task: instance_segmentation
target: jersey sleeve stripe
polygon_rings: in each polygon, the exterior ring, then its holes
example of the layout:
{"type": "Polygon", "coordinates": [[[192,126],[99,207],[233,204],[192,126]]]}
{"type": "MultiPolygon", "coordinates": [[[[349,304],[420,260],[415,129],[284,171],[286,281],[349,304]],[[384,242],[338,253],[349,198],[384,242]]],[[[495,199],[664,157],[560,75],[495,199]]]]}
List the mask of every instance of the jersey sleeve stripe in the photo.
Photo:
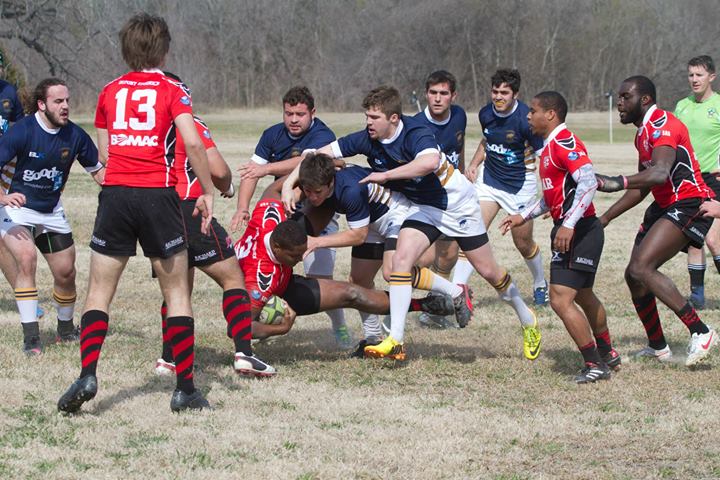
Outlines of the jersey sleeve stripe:
{"type": "Polygon", "coordinates": [[[261,157],[256,154],[253,154],[251,158],[251,161],[261,165],[264,165],[269,163],[269,161],[261,157]]]}
{"type": "Polygon", "coordinates": [[[360,220],[352,221],[348,221],[347,223],[349,228],[354,229],[361,228],[369,225],[370,221],[370,217],[369,216],[365,218],[360,220]]]}
{"type": "Polygon", "coordinates": [[[343,155],[339,145],[339,141],[335,141],[330,144],[330,145],[334,158],[343,158],[343,155]]]}

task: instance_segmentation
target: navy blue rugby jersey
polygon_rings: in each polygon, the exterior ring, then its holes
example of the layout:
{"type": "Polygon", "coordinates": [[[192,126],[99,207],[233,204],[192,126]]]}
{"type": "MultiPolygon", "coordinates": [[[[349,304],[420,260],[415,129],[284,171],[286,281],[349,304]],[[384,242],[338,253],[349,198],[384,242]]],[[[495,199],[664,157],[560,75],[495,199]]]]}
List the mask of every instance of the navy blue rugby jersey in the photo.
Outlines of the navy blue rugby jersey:
{"type": "MultiPolygon", "coordinates": [[[[431,130],[414,118],[403,115],[394,136],[385,140],[372,140],[366,129],[347,135],[332,144],[334,157],[350,157],[356,155],[365,155],[369,164],[373,171],[382,172],[398,167],[411,161],[421,154],[440,151],[437,142],[431,130]]],[[[455,170],[442,155],[442,160],[437,170],[427,175],[410,179],[388,182],[383,186],[402,193],[414,203],[432,206],[443,210],[447,210],[448,198],[444,185],[455,170]]]]}
{"type": "Polygon", "coordinates": [[[256,147],[252,160],[259,164],[265,164],[285,160],[300,155],[305,149],[318,149],[331,143],[336,139],[335,134],[319,119],[315,117],[310,127],[304,134],[298,137],[291,136],[284,124],[280,123],[272,126],[264,131],[256,147]]]}
{"type": "Polygon", "coordinates": [[[324,202],[334,208],[337,213],[345,214],[349,228],[358,228],[366,226],[380,218],[388,212],[391,192],[382,186],[374,184],[360,184],[359,181],[372,173],[371,169],[352,164],[336,172],[334,184],[334,194],[324,202]]]}
{"type": "Polygon", "coordinates": [[[525,150],[530,146],[534,152],[539,152],[543,146],[543,139],[531,133],[527,118],[529,107],[521,101],[517,100],[513,109],[509,114],[503,116],[496,112],[491,102],[479,111],[479,119],[486,142],[483,181],[487,185],[509,193],[517,193],[523,186],[527,169],[525,165],[525,150]]]}
{"type": "Polygon", "coordinates": [[[428,108],[413,117],[426,125],[431,129],[442,152],[445,153],[447,159],[453,167],[459,168],[459,162],[463,151],[467,121],[466,113],[462,107],[455,105],[450,105],[450,115],[446,120],[439,122],[432,118],[428,108]]]}
{"type": "Polygon", "coordinates": [[[37,113],[33,116],[25,117],[15,124],[0,139],[0,169],[17,156],[17,163],[10,187],[9,193],[19,192],[25,195],[26,199],[25,207],[43,213],[51,213],[58,203],[69,174],[73,162],[76,158],[88,172],[93,172],[103,167],[98,160],[98,152],[89,135],[78,126],[71,122],[59,129],[48,129],[42,122],[37,113]]]}

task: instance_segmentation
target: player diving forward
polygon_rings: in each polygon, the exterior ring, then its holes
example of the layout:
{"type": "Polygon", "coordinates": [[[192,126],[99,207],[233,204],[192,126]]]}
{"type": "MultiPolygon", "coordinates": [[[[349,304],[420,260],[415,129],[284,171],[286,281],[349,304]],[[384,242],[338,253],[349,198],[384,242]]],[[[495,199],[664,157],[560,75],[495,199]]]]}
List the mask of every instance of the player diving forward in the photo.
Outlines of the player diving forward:
{"type": "Polygon", "coordinates": [[[648,346],[638,352],[637,356],[667,361],[673,356],[665,339],[656,305],[656,297],[670,308],[687,327],[691,335],[687,350],[686,366],[693,366],[706,357],[717,341],[717,333],[701,321],[694,307],[683,296],[672,281],[658,269],[688,245],[700,248],[712,222],[711,218],[701,216],[700,206],[706,200],[714,196],[703,181],[687,129],[672,113],[659,109],[656,105],[656,89],[652,81],[645,76],[634,76],[627,79],[620,85],[617,106],[621,122],[639,127],[634,143],[638,153],[638,173],[634,175],[609,177],[597,174],[598,190],[605,192],[628,191],[599,218],[604,225],[639,203],[652,191],[654,201],[647,209],[635,241],[625,276],[635,308],[648,337],[648,346]]]}
{"type": "MultiPolygon", "coordinates": [[[[287,301],[286,318],[280,325],[270,325],[255,321],[252,325],[253,338],[260,338],[287,333],[293,324],[294,315],[309,315],[335,308],[354,308],[364,312],[386,315],[390,310],[390,302],[387,292],[363,288],[355,284],[325,279],[311,278],[293,274],[292,269],[300,261],[307,250],[307,236],[301,223],[294,220],[287,220],[282,203],[276,199],[271,184],[255,207],[243,237],[235,243],[234,248],[245,277],[247,289],[250,294],[253,319],[257,319],[264,304],[275,294],[287,301]]],[[[452,313],[453,308],[449,301],[438,301],[434,299],[413,300],[408,308],[414,311],[423,311],[443,315],[452,313]]]]}
{"type": "MultiPolygon", "coordinates": [[[[411,298],[413,283],[412,269],[422,253],[443,233],[455,239],[475,268],[496,290],[501,298],[514,308],[524,328],[535,329],[531,342],[525,342],[525,356],[536,359],[540,349],[540,338],[535,317],[525,304],[508,273],[497,264],[492,253],[480,214],[477,198],[471,184],[449,164],[440,151],[431,130],[414,119],[402,115],[400,95],[393,87],[382,86],[374,89],[363,100],[367,127],[320,149],[319,152],[338,158],[348,157],[361,154],[366,156],[373,172],[360,182],[382,184],[404,194],[413,204],[399,234],[390,277],[391,333],[380,345],[365,347],[366,356],[405,359],[403,343],[405,320],[411,298]]],[[[459,325],[464,328],[472,318],[472,306],[466,285],[453,284],[429,271],[425,284],[452,296],[459,325]]],[[[293,197],[288,189],[283,188],[283,199],[293,197]]]]}

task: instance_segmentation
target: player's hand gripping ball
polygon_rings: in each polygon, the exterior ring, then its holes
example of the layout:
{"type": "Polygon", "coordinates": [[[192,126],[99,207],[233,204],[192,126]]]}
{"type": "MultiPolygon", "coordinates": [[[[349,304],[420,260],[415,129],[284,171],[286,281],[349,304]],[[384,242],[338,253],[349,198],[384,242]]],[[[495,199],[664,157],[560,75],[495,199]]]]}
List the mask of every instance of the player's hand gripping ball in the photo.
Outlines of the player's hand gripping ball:
{"type": "Polygon", "coordinates": [[[276,296],[272,296],[269,300],[263,307],[258,318],[261,323],[272,325],[280,324],[284,318],[286,306],[285,301],[276,296]]]}

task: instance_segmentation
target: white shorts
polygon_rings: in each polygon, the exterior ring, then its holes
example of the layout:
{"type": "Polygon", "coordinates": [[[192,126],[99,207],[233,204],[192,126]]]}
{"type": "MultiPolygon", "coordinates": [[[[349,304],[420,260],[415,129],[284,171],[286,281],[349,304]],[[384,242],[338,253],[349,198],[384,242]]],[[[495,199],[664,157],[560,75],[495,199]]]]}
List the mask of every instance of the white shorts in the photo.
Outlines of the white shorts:
{"type": "Polygon", "coordinates": [[[435,227],[448,237],[457,238],[473,237],[482,235],[486,233],[486,229],[482,219],[481,209],[473,185],[459,171],[455,171],[444,187],[448,196],[448,203],[446,211],[432,206],[412,203],[406,220],[412,220],[427,224],[435,227]]]}
{"type": "Polygon", "coordinates": [[[47,232],[66,233],[71,233],[71,227],[65,216],[64,209],[56,207],[55,211],[51,213],[42,213],[24,207],[18,208],[5,206],[0,209],[0,234],[3,238],[10,229],[16,226],[25,226],[32,230],[35,237],[47,232]]]}
{"type": "Polygon", "coordinates": [[[474,186],[476,190],[479,201],[487,201],[496,203],[509,214],[515,214],[519,213],[537,200],[537,179],[534,171],[527,171],[525,182],[520,190],[516,193],[510,193],[487,185],[482,182],[485,168],[481,168],[474,186]]]}
{"type": "MultiPolygon", "coordinates": [[[[323,277],[332,277],[333,273],[336,256],[336,252],[334,248],[320,248],[315,250],[311,253],[303,260],[303,264],[305,275],[312,277],[318,276],[323,277]]],[[[339,232],[339,225],[338,223],[339,215],[335,214],[324,230],[318,236],[325,236],[339,232]]]]}
{"type": "Polygon", "coordinates": [[[368,225],[369,229],[364,243],[376,243],[380,244],[384,243],[387,238],[397,238],[401,227],[408,215],[412,204],[405,196],[398,192],[392,192],[388,205],[390,209],[384,215],[368,225]]]}

